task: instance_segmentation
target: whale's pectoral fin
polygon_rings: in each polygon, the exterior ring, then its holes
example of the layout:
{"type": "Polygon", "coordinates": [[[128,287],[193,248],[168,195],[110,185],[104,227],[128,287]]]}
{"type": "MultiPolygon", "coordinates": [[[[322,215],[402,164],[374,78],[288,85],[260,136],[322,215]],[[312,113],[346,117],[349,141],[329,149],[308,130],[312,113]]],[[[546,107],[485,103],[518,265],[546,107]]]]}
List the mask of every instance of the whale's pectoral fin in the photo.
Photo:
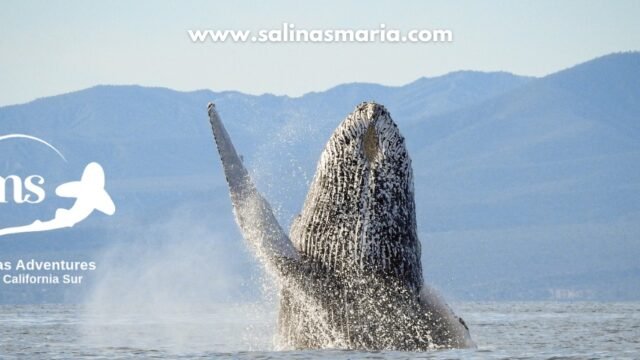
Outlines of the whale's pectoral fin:
{"type": "MultiPolygon", "coordinates": [[[[445,332],[443,338],[446,338],[453,348],[471,348],[476,346],[471,339],[467,325],[462,318],[455,315],[453,311],[446,303],[437,291],[426,284],[424,284],[420,292],[419,297],[420,302],[430,310],[432,316],[440,319],[441,324],[446,325],[442,328],[445,332]]],[[[439,336],[434,333],[433,336],[439,336]]]]}
{"type": "Polygon", "coordinates": [[[231,141],[213,104],[209,103],[208,112],[216,144],[222,163],[228,185],[236,219],[244,237],[256,250],[259,256],[263,257],[268,263],[281,269],[282,259],[295,260],[299,259],[299,254],[277,221],[269,204],[263,196],[258,192],[231,141]]]}

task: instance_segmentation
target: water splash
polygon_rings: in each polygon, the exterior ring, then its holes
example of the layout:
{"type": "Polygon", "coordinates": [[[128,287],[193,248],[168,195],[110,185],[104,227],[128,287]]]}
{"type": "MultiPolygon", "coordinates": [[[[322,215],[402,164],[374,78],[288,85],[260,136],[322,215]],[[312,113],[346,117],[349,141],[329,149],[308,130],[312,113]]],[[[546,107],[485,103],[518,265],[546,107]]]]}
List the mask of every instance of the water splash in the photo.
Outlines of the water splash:
{"type": "Polygon", "coordinates": [[[128,224],[123,231],[114,236],[114,244],[97,263],[100,270],[97,281],[84,305],[82,327],[83,341],[94,347],[114,348],[155,349],[177,353],[211,351],[271,350],[276,319],[274,302],[259,290],[267,280],[252,265],[241,238],[229,239],[216,232],[204,220],[199,221],[188,215],[189,211],[176,211],[169,221],[144,226],[128,224]],[[245,275],[254,272],[253,278],[245,275]]]}

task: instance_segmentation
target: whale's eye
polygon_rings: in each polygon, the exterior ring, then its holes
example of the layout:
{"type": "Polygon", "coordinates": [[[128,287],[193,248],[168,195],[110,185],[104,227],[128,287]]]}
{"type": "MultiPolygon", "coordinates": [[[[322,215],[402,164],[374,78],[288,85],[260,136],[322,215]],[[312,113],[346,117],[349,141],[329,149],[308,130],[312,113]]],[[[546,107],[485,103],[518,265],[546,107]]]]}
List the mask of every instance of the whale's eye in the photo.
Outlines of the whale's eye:
{"type": "Polygon", "coordinates": [[[378,139],[375,127],[373,123],[368,126],[363,141],[364,153],[365,157],[369,162],[373,162],[375,158],[378,151],[378,139]]]}

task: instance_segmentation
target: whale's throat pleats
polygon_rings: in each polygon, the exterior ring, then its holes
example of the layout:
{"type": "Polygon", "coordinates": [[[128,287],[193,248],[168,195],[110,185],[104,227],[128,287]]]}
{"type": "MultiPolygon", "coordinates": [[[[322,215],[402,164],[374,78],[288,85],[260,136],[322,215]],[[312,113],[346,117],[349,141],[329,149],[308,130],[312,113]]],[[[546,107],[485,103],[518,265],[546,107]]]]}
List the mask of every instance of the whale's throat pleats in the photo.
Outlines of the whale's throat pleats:
{"type": "Polygon", "coordinates": [[[378,274],[391,277],[406,283],[411,290],[417,292],[422,284],[422,275],[420,259],[420,246],[416,232],[415,207],[411,163],[405,147],[404,139],[389,114],[382,106],[375,104],[362,104],[334,132],[322,154],[301,215],[296,220],[291,232],[292,241],[302,254],[347,278],[351,276],[359,277],[363,274],[378,274]]]}

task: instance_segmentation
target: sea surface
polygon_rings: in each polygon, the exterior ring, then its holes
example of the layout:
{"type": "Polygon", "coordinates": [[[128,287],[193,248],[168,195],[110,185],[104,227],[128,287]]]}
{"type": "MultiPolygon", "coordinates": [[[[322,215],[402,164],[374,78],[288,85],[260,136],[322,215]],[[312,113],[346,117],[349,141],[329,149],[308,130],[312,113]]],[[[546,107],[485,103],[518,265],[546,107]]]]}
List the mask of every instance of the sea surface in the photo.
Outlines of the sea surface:
{"type": "Polygon", "coordinates": [[[130,358],[134,357],[163,359],[216,358],[243,359],[314,359],[319,358],[342,359],[506,359],[640,359],[640,303],[542,302],[509,302],[479,303],[465,302],[452,304],[457,313],[464,317],[471,330],[477,349],[435,351],[423,353],[391,352],[366,352],[341,350],[305,351],[275,351],[273,344],[276,311],[274,307],[251,304],[221,305],[198,305],[156,310],[152,305],[135,310],[110,307],[90,307],[79,305],[0,305],[0,359],[130,358]]]}

